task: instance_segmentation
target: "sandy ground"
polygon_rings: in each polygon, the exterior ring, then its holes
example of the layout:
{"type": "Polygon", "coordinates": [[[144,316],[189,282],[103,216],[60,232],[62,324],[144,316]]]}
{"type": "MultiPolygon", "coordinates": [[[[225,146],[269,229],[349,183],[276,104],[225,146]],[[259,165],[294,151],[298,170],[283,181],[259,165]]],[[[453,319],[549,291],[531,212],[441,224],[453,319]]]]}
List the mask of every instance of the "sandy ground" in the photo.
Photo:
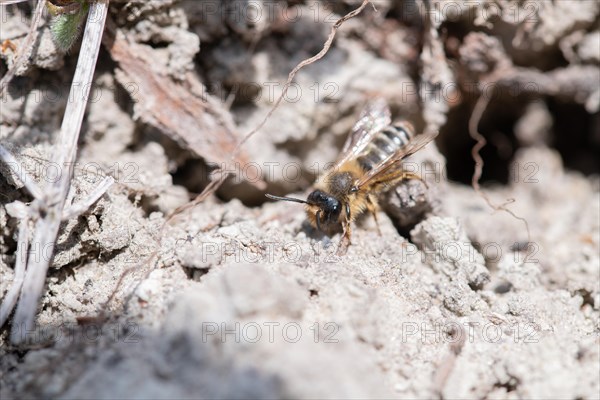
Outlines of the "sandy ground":
{"type": "MultiPolygon", "coordinates": [[[[420,103],[416,76],[430,74],[451,80],[467,74],[477,82],[498,63],[516,69],[517,79],[539,72],[555,83],[598,71],[597,2],[570,9],[567,2],[539,7],[535,26],[505,14],[491,15],[487,0],[459,18],[445,21],[447,63],[429,64],[419,57],[419,18],[384,0],[356,20],[347,21],[326,57],[297,76],[298,101],[286,101],[243,149],[250,163],[239,166],[240,179],[228,181],[215,195],[168,220],[167,216],[200,192],[207,182],[211,149],[200,149],[148,117],[147,93],[105,43],[95,78],[96,97],[88,106],[70,198],[77,200],[88,194],[106,173],[118,181],[85,215],[63,224],[34,330],[27,346],[9,344],[10,323],[0,331],[0,398],[381,398],[600,399],[600,185],[594,151],[599,142],[597,82],[546,93],[541,79],[537,98],[525,90],[512,98],[502,93],[490,103],[480,129],[489,141],[483,188],[494,204],[504,204],[528,224],[502,211],[491,209],[468,183],[473,170],[467,126],[477,95],[460,88],[461,97],[420,103]],[[403,184],[382,200],[386,212],[379,212],[380,236],[371,216],[357,221],[347,255],[335,255],[340,235],[326,236],[307,225],[302,205],[265,201],[264,192],[306,197],[317,172],[334,158],[362,108],[374,94],[387,98],[394,115],[412,119],[420,129],[442,119],[440,137],[410,161],[426,169],[428,190],[419,182],[403,184]],[[252,181],[249,164],[260,169],[267,189],[252,181]],[[466,35],[473,30],[485,38],[466,35]]],[[[214,13],[192,1],[117,4],[110,15],[118,28],[153,55],[153,73],[187,89],[191,73],[213,100],[234,100],[224,109],[239,138],[261,121],[294,65],[321,49],[331,22],[359,3],[341,1],[333,10],[320,3],[289,5],[302,16],[246,23],[231,13],[214,13]]],[[[2,102],[1,139],[38,182],[51,179],[52,143],[60,124],[77,52],[57,55],[46,27],[42,30],[41,48],[25,76],[17,78],[2,102]]],[[[12,281],[17,228],[4,206],[14,200],[28,201],[27,194],[4,169],[0,179],[0,295],[6,293],[12,281]]],[[[1,37],[16,37],[27,30],[27,8],[11,8],[1,37]]]]}

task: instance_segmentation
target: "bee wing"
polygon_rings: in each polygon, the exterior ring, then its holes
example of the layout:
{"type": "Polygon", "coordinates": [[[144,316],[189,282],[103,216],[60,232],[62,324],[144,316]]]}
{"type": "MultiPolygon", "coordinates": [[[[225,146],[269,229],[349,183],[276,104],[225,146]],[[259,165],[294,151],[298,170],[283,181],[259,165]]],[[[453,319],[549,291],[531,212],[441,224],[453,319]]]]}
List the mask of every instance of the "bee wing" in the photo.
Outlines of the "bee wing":
{"type": "Polygon", "coordinates": [[[433,141],[438,134],[438,132],[431,132],[429,133],[423,134],[416,136],[408,143],[386,159],[381,162],[366,174],[356,183],[356,187],[360,188],[377,180],[381,177],[388,174],[393,170],[399,168],[403,159],[415,153],[432,141],[433,141]]]}
{"type": "Polygon", "coordinates": [[[359,119],[355,124],[350,133],[334,166],[336,168],[345,162],[354,155],[356,155],[372,140],[376,133],[391,123],[391,113],[384,98],[376,98],[365,106],[360,115],[359,119]]]}

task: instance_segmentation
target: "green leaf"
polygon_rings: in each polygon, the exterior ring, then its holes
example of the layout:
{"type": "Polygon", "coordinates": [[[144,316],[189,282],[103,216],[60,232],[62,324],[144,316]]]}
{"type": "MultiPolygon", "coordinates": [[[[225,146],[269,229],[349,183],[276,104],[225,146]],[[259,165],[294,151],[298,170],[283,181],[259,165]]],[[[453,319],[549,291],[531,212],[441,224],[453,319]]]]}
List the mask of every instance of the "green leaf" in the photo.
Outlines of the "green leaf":
{"type": "Polygon", "coordinates": [[[58,48],[65,52],[69,50],[77,40],[81,32],[81,27],[86,17],[89,7],[88,3],[84,2],[77,12],[70,14],[60,14],[53,18],[51,25],[51,29],[54,41],[58,48]]]}

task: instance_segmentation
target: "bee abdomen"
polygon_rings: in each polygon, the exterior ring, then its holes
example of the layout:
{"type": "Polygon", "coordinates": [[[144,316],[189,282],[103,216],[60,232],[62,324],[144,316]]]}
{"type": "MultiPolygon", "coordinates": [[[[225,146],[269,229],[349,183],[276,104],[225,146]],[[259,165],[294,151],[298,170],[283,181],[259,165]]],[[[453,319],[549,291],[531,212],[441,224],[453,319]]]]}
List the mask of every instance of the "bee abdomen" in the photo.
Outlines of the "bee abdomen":
{"type": "Polygon", "coordinates": [[[366,147],[357,159],[361,166],[366,170],[370,170],[403,147],[407,145],[413,135],[413,129],[411,124],[405,121],[401,121],[392,125],[389,125],[376,134],[372,141],[366,147]]]}
{"type": "Polygon", "coordinates": [[[397,149],[393,150],[395,151],[398,149],[407,145],[414,135],[414,129],[411,124],[406,121],[399,121],[385,128],[381,132],[381,136],[385,136],[391,140],[397,145],[397,149]]]}

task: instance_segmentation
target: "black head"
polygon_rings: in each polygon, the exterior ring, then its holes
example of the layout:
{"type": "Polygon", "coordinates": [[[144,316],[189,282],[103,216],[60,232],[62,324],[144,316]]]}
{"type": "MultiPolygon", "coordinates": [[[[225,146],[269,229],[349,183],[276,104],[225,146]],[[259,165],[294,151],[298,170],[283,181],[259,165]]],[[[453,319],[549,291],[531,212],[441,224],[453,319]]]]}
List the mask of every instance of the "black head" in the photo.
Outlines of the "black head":
{"type": "Polygon", "coordinates": [[[340,201],[333,196],[320,190],[316,190],[310,193],[306,201],[299,199],[288,197],[280,197],[267,194],[266,197],[276,200],[290,201],[300,203],[306,204],[307,208],[306,210],[310,221],[317,229],[327,231],[334,231],[339,225],[338,219],[342,210],[342,205],[340,201]]]}
{"type": "Polygon", "coordinates": [[[341,211],[341,204],[339,200],[332,196],[320,190],[316,190],[309,194],[306,202],[320,207],[324,214],[323,219],[325,221],[337,221],[338,218],[341,211]]]}
{"type": "Polygon", "coordinates": [[[305,200],[309,205],[307,212],[309,216],[314,215],[313,224],[318,230],[328,232],[330,233],[338,229],[340,225],[338,219],[342,210],[342,203],[337,199],[331,195],[320,190],[316,190],[308,195],[308,199],[305,200]]]}

